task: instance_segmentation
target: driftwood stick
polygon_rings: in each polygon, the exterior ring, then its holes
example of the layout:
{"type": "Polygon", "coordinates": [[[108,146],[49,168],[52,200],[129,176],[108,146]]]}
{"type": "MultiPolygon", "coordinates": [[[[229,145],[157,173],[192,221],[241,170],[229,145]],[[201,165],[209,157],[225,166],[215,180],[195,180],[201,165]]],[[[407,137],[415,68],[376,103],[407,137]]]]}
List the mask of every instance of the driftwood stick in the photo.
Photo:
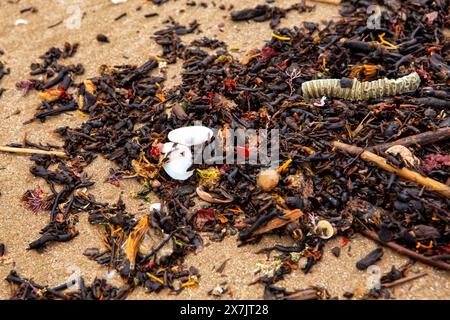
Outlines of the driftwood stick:
{"type": "Polygon", "coordinates": [[[299,301],[306,300],[317,300],[321,298],[320,291],[319,291],[315,289],[307,289],[297,292],[296,292],[285,297],[282,299],[289,300],[301,300],[299,301]]]}
{"type": "Polygon", "coordinates": [[[365,150],[359,147],[346,144],[338,141],[334,141],[333,146],[340,150],[347,152],[352,155],[356,156],[360,155],[361,159],[367,162],[372,162],[379,167],[391,173],[394,173],[403,178],[407,180],[411,181],[435,191],[448,198],[450,198],[450,187],[440,182],[430,178],[422,176],[422,175],[412,170],[405,168],[396,168],[387,163],[386,159],[375,154],[371,152],[365,150]]]}
{"type": "Polygon", "coordinates": [[[383,287],[388,288],[403,284],[416,279],[423,277],[427,275],[427,273],[422,273],[414,275],[408,277],[402,278],[382,285],[383,287]]]}
{"type": "Polygon", "coordinates": [[[429,131],[399,139],[395,141],[381,144],[370,147],[369,146],[366,150],[373,152],[374,151],[383,151],[395,145],[400,145],[407,146],[416,144],[423,145],[432,143],[450,138],[450,126],[445,128],[441,128],[434,131],[429,131]]]}
{"type": "Polygon", "coordinates": [[[28,148],[20,148],[14,147],[0,146],[0,152],[6,152],[20,154],[36,154],[47,155],[51,155],[59,157],[67,157],[67,153],[60,151],[51,151],[43,150],[28,148]]]}
{"type": "Polygon", "coordinates": [[[341,0],[312,0],[315,2],[319,2],[323,3],[332,4],[339,5],[341,2],[341,0]]]}
{"type": "Polygon", "coordinates": [[[392,241],[388,242],[383,242],[374,231],[368,230],[367,229],[359,232],[368,238],[373,240],[395,251],[400,254],[407,256],[414,259],[426,264],[439,268],[450,271],[450,264],[443,261],[432,259],[420,254],[406,248],[392,241]]]}
{"type": "Polygon", "coordinates": [[[271,220],[265,225],[256,230],[253,234],[253,235],[257,235],[266,233],[274,229],[280,228],[281,227],[300,218],[303,214],[303,212],[299,209],[295,209],[283,215],[283,219],[277,218],[279,217],[274,218],[271,220]]]}

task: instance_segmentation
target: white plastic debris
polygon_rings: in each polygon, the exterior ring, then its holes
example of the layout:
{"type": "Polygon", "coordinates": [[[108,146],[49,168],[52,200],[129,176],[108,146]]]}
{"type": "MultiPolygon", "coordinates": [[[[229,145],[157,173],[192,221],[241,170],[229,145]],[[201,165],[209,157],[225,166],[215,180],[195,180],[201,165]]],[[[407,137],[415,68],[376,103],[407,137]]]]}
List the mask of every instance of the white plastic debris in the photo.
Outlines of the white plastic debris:
{"type": "Polygon", "coordinates": [[[162,206],[161,203],[152,203],[149,207],[149,209],[151,212],[155,210],[156,211],[161,211],[162,206]]]}
{"type": "Polygon", "coordinates": [[[116,270],[111,270],[110,272],[106,272],[104,275],[104,277],[106,280],[110,280],[113,279],[116,274],[116,270]]]}
{"type": "Polygon", "coordinates": [[[167,62],[165,61],[162,61],[158,62],[158,67],[159,69],[163,69],[167,67],[167,62]]]}
{"type": "Polygon", "coordinates": [[[24,19],[17,19],[15,22],[15,24],[16,26],[21,25],[27,25],[28,23],[28,21],[24,19]]]}
{"type": "Polygon", "coordinates": [[[163,167],[167,174],[172,178],[178,180],[185,180],[193,175],[194,171],[186,171],[193,163],[193,157],[190,148],[184,145],[178,144],[170,143],[163,144],[162,153],[168,155],[168,161],[163,167]]]}
{"type": "Polygon", "coordinates": [[[110,1],[114,4],[118,4],[125,3],[129,0],[112,0],[110,1]]]}
{"type": "Polygon", "coordinates": [[[201,126],[188,126],[172,130],[168,135],[168,139],[173,142],[187,146],[191,146],[201,144],[211,139],[213,135],[213,131],[207,127],[201,126]]]}

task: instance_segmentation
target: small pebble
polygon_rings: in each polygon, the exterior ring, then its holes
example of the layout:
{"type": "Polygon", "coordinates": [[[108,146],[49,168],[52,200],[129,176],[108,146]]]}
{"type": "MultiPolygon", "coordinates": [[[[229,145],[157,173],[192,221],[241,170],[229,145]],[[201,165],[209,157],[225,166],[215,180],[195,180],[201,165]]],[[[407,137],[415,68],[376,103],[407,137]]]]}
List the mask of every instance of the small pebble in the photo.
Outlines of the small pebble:
{"type": "Polygon", "coordinates": [[[331,250],[331,251],[335,257],[339,257],[340,255],[340,251],[341,251],[339,247],[333,247],[331,250]]]}
{"type": "Polygon", "coordinates": [[[109,40],[106,35],[100,34],[98,34],[96,38],[97,40],[97,41],[105,43],[109,43],[109,40]]]}
{"type": "Polygon", "coordinates": [[[345,291],[347,292],[344,292],[343,296],[348,299],[350,299],[355,295],[351,292],[345,291]]]}

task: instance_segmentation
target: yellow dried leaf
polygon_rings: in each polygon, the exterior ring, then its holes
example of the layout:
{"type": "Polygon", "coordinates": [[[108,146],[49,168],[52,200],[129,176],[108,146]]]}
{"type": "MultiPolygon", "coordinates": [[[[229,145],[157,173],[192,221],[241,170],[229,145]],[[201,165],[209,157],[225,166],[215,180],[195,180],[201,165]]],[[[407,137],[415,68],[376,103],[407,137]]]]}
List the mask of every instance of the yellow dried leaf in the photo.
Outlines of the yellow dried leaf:
{"type": "Polygon", "coordinates": [[[83,81],[86,91],[87,92],[91,94],[94,94],[96,90],[96,88],[94,84],[91,80],[85,80],[83,81]]]}
{"type": "Polygon", "coordinates": [[[59,89],[48,89],[50,90],[42,91],[38,91],[37,94],[44,100],[50,102],[55,101],[59,99],[63,93],[63,91],[59,89]]]}
{"type": "Polygon", "coordinates": [[[135,261],[138,250],[146,232],[149,230],[148,215],[143,217],[133,229],[129,235],[126,241],[125,248],[125,253],[126,257],[130,262],[130,267],[133,271],[135,265],[135,261]]]}
{"type": "Polygon", "coordinates": [[[166,100],[166,99],[165,95],[161,93],[158,93],[154,95],[162,102],[165,102],[166,100]]]}

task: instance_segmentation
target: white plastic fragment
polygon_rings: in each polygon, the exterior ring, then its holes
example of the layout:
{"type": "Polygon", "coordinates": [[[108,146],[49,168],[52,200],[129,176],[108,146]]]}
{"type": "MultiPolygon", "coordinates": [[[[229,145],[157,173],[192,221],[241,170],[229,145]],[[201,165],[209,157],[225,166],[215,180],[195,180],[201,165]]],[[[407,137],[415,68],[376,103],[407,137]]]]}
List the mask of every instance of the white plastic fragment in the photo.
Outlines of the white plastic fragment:
{"type": "Polygon", "coordinates": [[[27,25],[28,23],[28,21],[24,19],[16,19],[15,24],[16,26],[21,25],[27,25]]]}
{"type": "Polygon", "coordinates": [[[162,206],[161,203],[152,203],[149,207],[150,212],[157,211],[157,212],[161,211],[162,206]]]}
{"type": "Polygon", "coordinates": [[[125,3],[129,0],[112,0],[110,1],[114,4],[118,4],[125,3]]]}
{"type": "Polygon", "coordinates": [[[187,146],[199,145],[209,140],[213,137],[213,131],[207,127],[201,126],[188,126],[172,130],[168,135],[168,139],[173,142],[187,146]]]}

